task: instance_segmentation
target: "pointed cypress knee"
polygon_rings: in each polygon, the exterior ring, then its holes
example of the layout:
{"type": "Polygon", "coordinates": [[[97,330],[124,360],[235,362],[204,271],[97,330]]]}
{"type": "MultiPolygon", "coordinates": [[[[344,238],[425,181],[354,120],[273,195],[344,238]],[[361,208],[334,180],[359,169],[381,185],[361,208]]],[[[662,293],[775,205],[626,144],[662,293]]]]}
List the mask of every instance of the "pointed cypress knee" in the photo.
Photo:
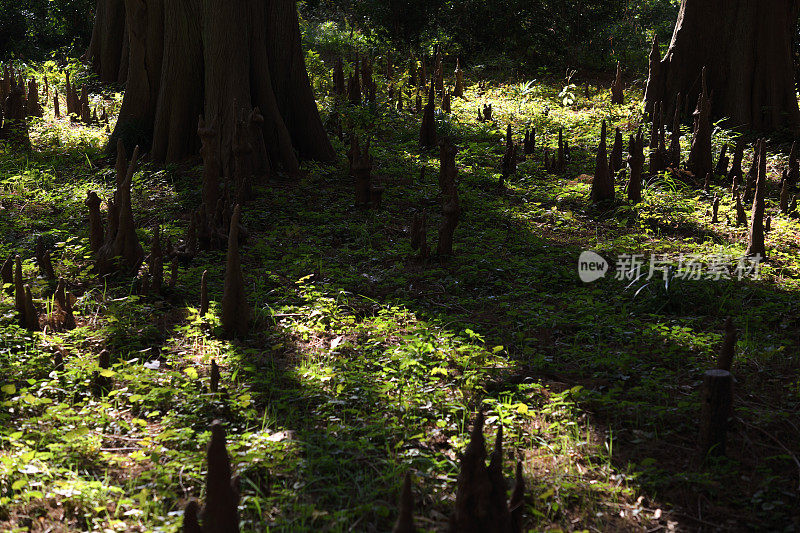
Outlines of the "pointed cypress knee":
{"type": "Polygon", "coordinates": [[[101,201],[97,194],[93,191],[87,192],[87,198],[84,203],[88,207],[89,213],[89,222],[90,234],[89,238],[91,251],[96,254],[103,245],[105,237],[100,210],[101,201]]]}
{"type": "Polygon", "coordinates": [[[219,533],[237,533],[239,529],[239,519],[238,512],[239,492],[236,486],[236,479],[232,479],[232,473],[229,456],[226,447],[226,439],[225,432],[219,421],[214,421],[211,426],[212,435],[207,452],[208,467],[206,481],[206,499],[205,506],[201,514],[203,530],[208,532],[219,533]]]}
{"type": "Polygon", "coordinates": [[[485,462],[486,458],[485,440],[483,434],[484,416],[480,411],[474,421],[469,443],[462,458],[458,480],[455,507],[450,523],[450,533],[484,533],[486,526],[476,515],[477,507],[486,505],[489,499],[491,486],[485,462]]]}
{"type": "Polygon", "coordinates": [[[535,153],[536,135],[536,129],[535,127],[531,129],[526,129],[523,147],[524,154],[531,155],[535,153]]]}
{"type": "Polygon", "coordinates": [[[511,126],[509,122],[506,135],[506,149],[502,160],[500,188],[502,188],[506,179],[516,172],[517,168],[517,148],[513,141],[511,126]]]}
{"type": "Polygon", "coordinates": [[[65,367],[64,366],[64,355],[61,350],[57,350],[54,355],[54,363],[53,367],[54,371],[59,372],[63,372],[65,367]]]}
{"type": "Polygon", "coordinates": [[[227,337],[244,337],[248,331],[251,311],[245,293],[238,246],[240,211],[240,206],[236,205],[231,219],[226,266],[222,307],[222,325],[227,337]]]}
{"type": "Polygon", "coordinates": [[[210,379],[210,391],[214,393],[219,392],[219,384],[221,376],[220,373],[219,368],[215,360],[212,360],[211,364],[210,379]]]}
{"type": "Polygon", "coordinates": [[[704,67],[702,71],[701,80],[701,92],[698,101],[697,107],[694,113],[694,133],[689,158],[687,162],[688,169],[693,173],[696,178],[701,178],[710,172],[713,172],[713,158],[711,140],[711,126],[710,122],[711,106],[707,91],[706,76],[706,68],[704,67]]]}
{"type": "Polygon", "coordinates": [[[718,176],[726,176],[728,171],[729,159],[727,156],[728,145],[726,144],[722,147],[717,164],[715,168],[714,174],[718,176]]]}
{"type": "Polygon", "coordinates": [[[35,253],[37,262],[41,275],[48,280],[55,280],[56,278],[52,264],[51,258],[49,253],[45,247],[42,237],[38,235],[35,246],[35,253]]]}
{"type": "Polygon", "coordinates": [[[59,118],[61,118],[60,105],[58,89],[56,87],[54,90],[53,102],[54,104],[54,117],[58,119],[59,118]]]}
{"type": "Polygon", "coordinates": [[[54,298],[57,307],[53,313],[57,315],[56,318],[57,326],[66,330],[74,329],[76,326],[71,303],[69,296],[65,289],[65,283],[63,278],[59,278],[59,282],[55,293],[54,298]]]}
{"type": "Polygon", "coordinates": [[[460,60],[461,59],[457,58],[456,68],[454,72],[455,76],[455,85],[453,93],[453,97],[459,97],[463,98],[464,96],[465,89],[463,73],[462,69],[460,67],[460,60]]]}
{"type": "Polygon", "coordinates": [[[502,428],[498,429],[494,448],[488,469],[486,465],[486,448],[483,433],[484,418],[482,413],[478,413],[471,434],[469,443],[462,458],[457,488],[455,511],[451,518],[450,525],[450,533],[517,532],[515,523],[521,523],[521,504],[524,482],[520,483],[522,470],[518,469],[518,480],[511,506],[507,505],[505,483],[502,473],[503,448],[502,444],[503,436],[502,428]]]}
{"type": "Polygon", "coordinates": [[[405,475],[399,503],[399,515],[396,523],[391,533],[416,533],[416,529],[414,525],[413,515],[414,507],[414,500],[411,485],[411,476],[408,471],[405,475]]]}
{"type": "Polygon", "coordinates": [[[615,130],[615,138],[609,159],[609,171],[612,176],[616,176],[623,167],[623,136],[618,126],[615,130]]]}
{"type": "Polygon", "coordinates": [[[506,484],[502,473],[503,461],[503,427],[499,426],[496,434],[495,445],[490,458],[490,463],[487,470],[488,475],[491,486],[489,504],[490,515],[497,531],[511,531],[511,516],[506,499],[506,484]]]}
{"type": "Polygon", "coordinates": [[[760,154],[762,147],[761,142],[757,141],[754,146],[754,154],[751,166],[747,174],[744,187],[745,187],[743,198],[743,202],[747,204],[753,199],[755,192],[758,176],[760,160],[760,154]]]}
{"type": "Polygon", "coordinates": [[[751,218],[749,236],[749,242],[746,255],[752,257],[766,258],[764,231],[765,193],[766,185],[766,148],[764,139],[761,139],[760,143],[758,168],[755,195],[751,218]]]}
{"type": "Polygon", "coordinates": [[[200,316],[202,317],[207,314],[209,305],[207,283],[207,275],[209,271],[205,270],[202,275],[201,281],[200,310],[200,316]]]}
{"type": "Polygon", "coordinates": [[[743,172],[742,165],[744,150],[744,141],[741,136],[736,142],[730,169],[728,173],[728,178],[734,183],[741,183],[743,178],[743,172]]]}
{"type": "Polygon", "coordinates": [[[788,214],[791,195],[790,187],[788,177],[782,181],[781,190],[779,200],[779,208],[781,213],[788,214]]]}
{"type": "Polygon", "coordinates": [[[451,95],[449,90],[445,90],[442,97],[442,111],[446,113],[451,113],[451,95]]]}
{"type": "Polygon", "coordinates": [[[702,412],[700,436],[700,451],[703,456],[712,455],[720,456],[725,455],[726,437],[728,426],[728,421],[732,412],[733,390],[733,378],[730,372],[734,360],[737,340],[737,332],[729,316],[724,324],[725,335],[717,362],[717,368],[705,373],[702,392],[702,412]]]}
{"type": "Polygon", "coordinates": [[[616,77],[611,89],[611,93],[612,95],[611,100],[612,104],[620,105],[624,104],[624,87],[622,79],[622,71],[621,64],[619,61],[617,64],[616,77]]]}
{"type": "Polygon", "coordinates": [[[712,205],[712,223],[717,225],[718,221],[718,217],[720,202],[719,196],[715,196],[712,205]]]}
{"type": "Polygon", "coordinates": [[[440,154],[441,164],[439,182],[442,193],[442,210],[444,217],[439,233],[439,241],[437,245],[437,254],[441,256],[452,256],[454,232],[459,222],[461,211],[459,196],[456,182],[457,174],[457,169],[455,161],[456,147],[446,143],[441,146],[440,154]]]}
{"type": "Polygon", "coordinates": [[[743,206],[740,194],[736,191],[735,196],[736,224],[736,226],[746,225],[747,221],[747,216],[743,206]]]}
{"type": "Polygon", "coordinates": [[[437,141],[435,115],[435,89],[433,83],[432,83],[429,90],[428,101],[425,107],[420,132],[420,146],[424,148],[431,148],[437,145],[437,141]]]}
{"type": "Polygon", "coordinates": [[[644,141],[641,127],[635,137],[631,134],[629,144],[629,156],[628,161],[631,171],[627,187],[627,195],[629,202],[635,204],[642,201],[642,177],[645,159],[644,154],[644,141]]]}
{"type": "Polygon", "coordinates": [[[603,120],[600,143],[596,160],[596,167],[591,192],[591,199],[593,203],[597,203],[609,200],[613,200],[615,195],[613,178],[609,171],[606,141],[607,133],[607,125],[603,120]]]}
{"type": "Polygon", "coordinates": [[[25,327],[28,331],[39,331],[40,327],[39,326],[38,312],[33,302],[30,284],[26,284],[24,288],[25,296],[25,311],[24,315],[25,327]]]}

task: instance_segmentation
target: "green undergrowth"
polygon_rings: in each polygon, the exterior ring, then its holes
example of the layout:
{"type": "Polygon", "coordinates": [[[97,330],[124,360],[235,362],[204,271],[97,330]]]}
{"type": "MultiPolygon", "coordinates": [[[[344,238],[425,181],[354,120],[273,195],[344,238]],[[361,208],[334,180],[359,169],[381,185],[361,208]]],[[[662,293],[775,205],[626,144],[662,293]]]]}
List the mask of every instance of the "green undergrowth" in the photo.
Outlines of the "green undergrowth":
{"type": "MultiPolygon", "coordinates": [[[[115,180],[102,151],[108,133],[46,118],[33,124],[34,151],[27,155],[0,148],[1,257],[18,252],[40,309],[48,308],[54,287],[40,276],[32,254],[37,235],[51,248],[56,269],[76,296],[77,329],[30,334],[15,326],[12,297],[0,299],[0,529],[12,531],[178,531],[187,499],[202,498],[208,425],[216,418],[223,422],[234,469],[240,477],[242,529],[248,531],[389,531],[396,517],[396,500],[405,471],[413,473],[418,528],[443,532],[453,506],[458,465],[475,412],[487,413],[487,440],[503,426],[509,482],[517,459],[523,462],[527,485],[525,513],[528,530],[632,530],[724,528],[787,531],[797,528],[798,442],[798,221],[778,214],[774,189],[767,203],[774,226],[766,241],[770,257],[759,279],[695,280],[615,279],[615,271],[589,285],[577,277],[578,255],[592,249],[614,264],[620,254],[643,254],[645,274],[652,253],[676,269],[682,256],[695,256],[706,266],[719,253],[737,259],[745,250],[746,230],[724,222],[735,218],[726,182],[719,180],[708,194],[668,174],[648,178],[642,203],[591,207],[588,197],[601,119],[631,135],[642,121],[638,103],[613,107],[604,89],[580,90],[566,106],[561,83],[499,83],[469,87],[467,100],[455,99],[452,114],[437,113],[438,133],[458,144],[459,190],[463,210],[452,257],[419,261],[410,249],[408,228],[414,211],[428,212],[429,244],[434,249],[441,220],[437,153],[418,149],[419,116],[387,110],[384,102],[339,110],[346,125],[373,142],[374,174],[386,189],[381,210],[354,210],[343,141],[333,140],[342,160],[328,167],[307,163],[299,181],[261,184],[242,215],[251,235],[241,251],[248,298],[255,311],[250,336],[237,342],[221,341],[219,317],[225,254],[205,252],[178,270],[176,286],[159,297],[136,294],[130,278],[99,278],[91,268],[84,197],[90,189],[108,198],[115,180]],[[700,379],[714,364],[726,316],[732,316],[740,334],[735,365],[736,406],[727,459],[703,462],[696,450],[700,379]],[[526,127],[537,127],[539,155],[525,160],[503,190],[497,189],[507,123],[519,140],[526,127]],[[562,126],[573,152],[564,174],[545,173],[540,154],[545,143],[553,150],[562,126]],[[207,269],[212,306],[208,316],[198,316],[200,278],[207,269]],[[207,390],[212,359],[222,366],[222,392],[207,390]],[[474,117],[481,103],[492,103],[495,123],[478,123],[474,117]],[[723,198],[718,225],[707,215],[714,193],[723,198]],[[97,374],[112,380],[108,395],[92,394],[97,374]],[[95,359],[103,348],[112,353],[112,368],[101,372],[95,359]],[[53,369],[54,354],[63,353],[64,370],[53,369]]],[[[133,202],[140,239],[148,243],[155,223],[175,243],[183,236],[190,211],[199,203],[199,168],[145,166],[133,180],[133,202]]],[[[772,145],[770,167],[776,174],[785,161],[786,146],[772,145]]],[[[733,134],[715,129],[715,151],[733,134]]],[[[336,103],[326,96],[319,103],[326,118],[336,103]]],[[[119,95],[107,95],[109,108],[116,109],[119,95]]]]}

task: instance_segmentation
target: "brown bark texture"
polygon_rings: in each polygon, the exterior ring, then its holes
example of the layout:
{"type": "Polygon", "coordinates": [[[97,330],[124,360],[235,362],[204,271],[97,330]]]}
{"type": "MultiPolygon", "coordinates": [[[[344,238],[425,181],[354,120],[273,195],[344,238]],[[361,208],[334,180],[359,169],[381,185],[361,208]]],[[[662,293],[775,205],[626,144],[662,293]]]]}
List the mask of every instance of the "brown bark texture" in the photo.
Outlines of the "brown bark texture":
{"type": "Polygon", "coordinates": [[[800,7],[800,0],[682,0],[671,43],[666,55],[659,61],[655,46],[655,58],[651,55],[650,71],[645,101],[647,111],[659,100],[669,106],[665,111],[670,117],[675,97],[679,92],[692,102],[697,101],[701,88],[700,78],[703,67],[707,68],[707,82],[712,101],[711,115],[714,119],[729,118],[733,125],[756,130],[788,129],[796,133],[800,126],[800,113],[795,91],[792,57],[792,41],[800,7]]]}
{"type": "Polygon", "coordinates": [[[98,0],[96,25],[88,56],[103,80],[110,79],[114,68],[126,69],[127,86],[120,115],[112,137],[124,139],[127,149],[138,143],[149,149],[154,162],[180,161],[196,155],[201,146],[195,131],[198,115],[216,129],[221,140],[221,161],[223,173],[230,177],[233,161],[231,142],[240,110],[258,108],[264,119],[260,125],[271,165],[296,175],[298,157],[326,161],[334,161],[335,155],[319,115],[301,47],[299,26],[295,2],[288,0],[248,0],[232,3],[221,0],[124,0],[124,15],[118,14],[120,0],[98,0]],[[118,41],[111,42],[110,28],[118,27],[120,18],[124,18],[123,51],[118,53],[118,41]]]}

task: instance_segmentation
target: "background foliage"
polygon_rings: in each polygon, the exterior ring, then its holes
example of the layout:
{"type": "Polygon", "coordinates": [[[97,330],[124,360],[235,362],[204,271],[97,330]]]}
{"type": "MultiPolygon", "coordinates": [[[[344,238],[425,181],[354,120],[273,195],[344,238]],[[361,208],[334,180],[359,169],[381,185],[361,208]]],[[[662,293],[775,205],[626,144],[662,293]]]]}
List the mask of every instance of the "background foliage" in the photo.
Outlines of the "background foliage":
{"type": "Polygon", "coordinates": [[[0,57],[7,58],[11,56],[29,60],[39,60],[48,57],[55,51],[61,51],[63,55],[81,55],[88,46],[91,36],[93,18],[94,4],[93,0],[0,0],[0,53],[0,57]]]}
{"type": "MultiPolygon", "coordinates": [[[[346,0],[310,0],[304,4],[303,12],[309,21],[339,21],[346,32],[360,31],[371,40],[384,46],[388,40],[400,51],[412,47],[432,48],[436,42],[445,44],[449,54],[457,53],[476,60],[496,64],[498,56],[512,58],[517,65],[522,59],[531,71],[540,67],[573,66],[599,70],[612,66],[619,60],[628,66],[641,67],[646,65],[648,44],[654,33],[658,34],[662,43],[669,41],[680,2],[676,0],[615,1],[601,0],[581,1],[577,0],[370,0],[357,2],[346,0]]],[[[330,27],[321,31],[330,34],[330,27]]]]}

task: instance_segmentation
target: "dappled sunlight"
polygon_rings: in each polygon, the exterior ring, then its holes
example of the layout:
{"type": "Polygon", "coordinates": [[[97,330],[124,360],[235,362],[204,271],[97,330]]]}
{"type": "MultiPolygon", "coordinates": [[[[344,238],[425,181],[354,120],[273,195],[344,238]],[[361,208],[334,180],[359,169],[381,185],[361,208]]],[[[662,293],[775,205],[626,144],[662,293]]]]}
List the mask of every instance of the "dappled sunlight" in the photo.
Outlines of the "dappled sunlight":
{"type": "MultiPolygon", "coordinates": [[[[647,178],[640,204],[626,203],[624,173],[616,178],[616,202],[597,207],[589,202],[602,121],[630,136],[643,124],[640,86],[628,88],[626,105],[613,105],[605,81],[564,79],[560,74],[502,80],[474,70],[468,73],[466,98],[453,98],[451,113],[436,111],[437,135],[455,143],[461,213],[451,257],[419,258],[410,247],[413,215],[427,213],[427,244],[434,250],[443,221],[438,149],[419,149],[420,115],[392,109],[385,97],[389,81],[378,76],[378,102],[347,106],[331,95],[319,96],[324,123],[336,111],[345,126],[343,139],[332,140],[339,160],[331,164],[304,163],[299,178],[256,183],[241,216],[248,235],[240,246],[243,288],[253,313],[247,336],[227,339],[222,323],[226,251],[205,251],[175,260],[175,284],[167,264],[161,294],[143,292],[143,278],[117,273],[102,277],[93,268],[84,201],[89,190],[111,199],[116,181],[105,148],[110,131],[47,115],[32,122],[33,153],[23,155],[0,148],[0,252],[22,254],[22,272],[43,314],[53,309],[54,280],[45,279],[30,252],[41,235],[75,297],[76,329],[30,333],[17,325],[14,295],[0,292],[0,528],[177,532],[188,500],[204,498],[209,423],[222,419],[234,473],[239,476],[241,527],[247,531],[389,531],[397,516],[397,497],[405,472],[412,472],[418,526],[425,531],[446,531],[455,500],[460,461],[476,412],[485,412],[487,442],[501,426],[504,433],[503,473],[507,482],[521,460],[528,489],[524,501],[524,528],[536,531],[652,531],[792,525],[798,477],[797,297],[800,275],[798,220],[777,212],[774,189],[766,202],[773,221],[760,279],[682,279],[679,267],[691,256],[705,269],[718,254],[736,260],[745,253],[748,228],[736,225],[729,184],[715,181],[706,193],[669,170],[647,178]],[[701,458],[697,444],[702,373],[715,366],[728,315],[737,326],[735,405],[726,458],[701,458]],[[385,188],[380,209],[356,209],[345,155],[351,133],[370,139],[374,178],[385,188]],[[618,276],[614,268],[591,284],[578,277],[578,256],[591,249],[612,266],[624,254],[642,254],[644,276],[618,276]],[[534,127],[538,146],[500,186],[507,125],[516,141],[534,127]],[[542,161],[543,147],[555,152],[560,127],[572,148],[562,171],[547,171],[542,161]],[[669,265],[664,278],[646,276],[652,254],[669,265]],[[209,310],[200,315],[201,278],[206,271],[209,310]],[[493,121],[477,122],[478,106],[492,103],[493,121]],[[711,223],[711,201],[720,197],[719,221],[711,223]],[[105,369],[97,357],[108,349],[112,363],[105,369]]],[[[136,234],[146,249],[156,226],[169,246],[182,244],[201,196],[199,167],[196,160],[180,165],[143,164],[132,178],[136,234]]],[[[334,24],[305,37],[323,48],[308,60],[316,89],[329,87],[325,48],[344,36],[334,24]]],[[[121,93],[92,96],[115,117],[121,106],[121,93]]],[[[777,174],[783,168],[785,146],[775,144],[768,167],[777,174]]],[[[715,153],[734,136],[719,126],[712,137],[715,153]]],[[[65,82],[60,69],[44,65],[52,84],[65,82]]],[[[72,66],[73,79],[88,81],[85,70],[72,66]]],[[[369,42],[358,32],[350,37],[360,48],[369,42]]],[[[689,133],[684,130],[682,150],[689,150],[689,133]]]]}

